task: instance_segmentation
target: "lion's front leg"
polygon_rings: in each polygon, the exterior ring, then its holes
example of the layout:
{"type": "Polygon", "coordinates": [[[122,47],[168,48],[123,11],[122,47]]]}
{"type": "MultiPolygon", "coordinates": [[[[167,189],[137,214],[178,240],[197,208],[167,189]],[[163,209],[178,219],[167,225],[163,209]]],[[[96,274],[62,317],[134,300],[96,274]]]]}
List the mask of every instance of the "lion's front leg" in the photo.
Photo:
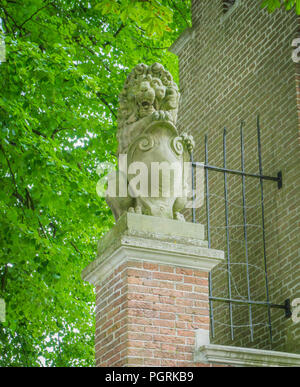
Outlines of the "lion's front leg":
{"type": "Polygon", "coordinates": [[[195,142],[194,141],[193,136],[189,135],[185,132],[180,135],[180,138],[181,136],[183,142],[186,146],[189,153],[191,153],[193,150],[195,146],[195,142]]]}

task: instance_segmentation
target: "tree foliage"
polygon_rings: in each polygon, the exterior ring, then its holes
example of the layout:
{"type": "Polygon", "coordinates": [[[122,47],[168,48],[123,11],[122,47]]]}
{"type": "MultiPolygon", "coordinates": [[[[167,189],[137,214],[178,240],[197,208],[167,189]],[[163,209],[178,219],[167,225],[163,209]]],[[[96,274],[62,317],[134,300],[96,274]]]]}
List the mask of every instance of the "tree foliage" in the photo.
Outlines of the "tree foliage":
{"type": "Polygon", "coordinates": [[[81,281],[81,270],[95,258],[97,240],[113,225],[113,219],[105,201],[96,195],[96,167],[99,162],[115,162],[117,97],[131,68],[141,62],[151,64],[157,61],[163,63],[177,79],[177,59],[166,50],[176,38],[189,24],[189,0],[110,0],[26,0],[0,0],[0,16],[5,39],[6,61],[0,64],[1,93],[0,108],[0,177],[1,181],[0,202],[1,215],[0,266],[0,297],[5,299],[7,312],[6,321],[0,325],[0,366],[92,366],[94,362],[94,296],[92,286],[81,281]]]}
{"type": "Polygon", "coordinates": [[[269,12],[272,12],[280,8],[283,8],[287,10],[287,11],[294,10],[299,16],[300,12],[300,0],[263,0],[262,3],[262,7],[268,9],[269,12]]]}
{"type": "MultiPolygon", "coordinates": [[[[98,162],[116,162],[116,120],[117,98],[128,72],[138,63],[162,62],[178,82],[177,58],[167,50],[184,29],[190,25],[190,0],[25,0],[0,0],[1,35],[5,42],[6,60],[0,63],[1,98],[0,103],[0,214],[0,298],[4,298],[7,310],[6,321],[0,324],[0,366],[94,366],[94,299],[93,288],[81,280],[81,270],[95,258],[97,240],[113,225],[113,218],[104,200],[96,195],[97,169],[98,162]]],[[[269,0],[262,3],[271,11],[281,6],[280,0],[269,0]]],[[[298,0],[283,1],[286,8],[299,7],[298,0]]]]}

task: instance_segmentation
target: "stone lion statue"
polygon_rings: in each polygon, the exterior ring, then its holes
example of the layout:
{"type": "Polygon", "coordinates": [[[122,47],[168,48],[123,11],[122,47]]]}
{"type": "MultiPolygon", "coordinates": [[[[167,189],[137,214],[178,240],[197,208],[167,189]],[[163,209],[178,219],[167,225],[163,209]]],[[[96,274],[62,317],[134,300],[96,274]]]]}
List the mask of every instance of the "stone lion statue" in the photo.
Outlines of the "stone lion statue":
{"type": "Polygon", "coordinates": [[[180,213],[188,199],[188,190],[187,175],[183,173],[185,162],[190,160],[190,154],[194,145],[193,138],[185,133],[179,135],[176,126],[177,115],[180,93],[171,75],[159,62],[149,66],[141,63],[135,67],[125,81],[124,88],[119,97],[118,124],[118,130],[117,135],[118,141],[119,171],[110,177],[110,183],[117,187],[116,191],[120,192],[120,186],[129,188],[127,193],[114,195],[107,193],[106,200],[111,208],[116,220],[125,212],[133,212],[155,216],[165,217],[173,219],[184,220],[184,216],[180,213]],[[143,192],[131,183],[136,180],[136,176],[132,176],[131,166],[138,164],[143,166],[143,174],[148,173],[144,181],[146,188],[143,192]],[[165,170],[169,172],[167,185],[174,187],[165,196],[165,170]],[[125,156],[128,163],[128,167],[120,169],[120,155],[125,156]],[[158,163],[161,167],[155,181],[152,167],[158,163]],[[175,188],[183,186],[179,194],[175,188]]]}
{"type": "Polygon", "coordinates": [[[171,75],[160,63],[154,63],[151,67],[144,64],[137,65],[129,75],[125,83],[124,88],[119,97],[118,126],[118,134],[117,134],[119,146],[118,153],[126,153],[130,144],[140,134],[144,127],[148,126],[151,122],[157,120],[169,121],[176,125],[178,106],[180,96],[178,88],[171,75]]]}

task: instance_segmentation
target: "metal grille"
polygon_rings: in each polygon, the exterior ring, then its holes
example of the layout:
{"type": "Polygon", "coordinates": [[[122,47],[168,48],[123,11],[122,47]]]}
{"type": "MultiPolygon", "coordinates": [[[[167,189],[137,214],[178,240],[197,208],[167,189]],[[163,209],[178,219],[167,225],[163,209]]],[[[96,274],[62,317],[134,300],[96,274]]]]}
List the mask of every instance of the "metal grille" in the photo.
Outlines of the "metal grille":
{"type": "MultiPolygon", "coordinates": [[[[213,338],[215,335],[215,322],[214,317],[215,305],[221,303],[228,305],[228,311],[231,340],[235,339],[235,327],[233,319],[233,305],[245,305],[248,309],[248,325],[250,332],[250,341],[254,341],[252,310],[253,306],[260,306],[267,309],[267,321],[265,322],[269,331],[269,339],[272,348],[272,332],[271,309],[276,308],[283,309],[286,317],[291,317],[290,302],[287,298],[282,305],[272,303],[269,291],[267,254],[266,248],[265,225],[264,184],[266,180],[274,183],[274,190],[282,188],[282,175],[280,171],[276,176],[268,176],[263,174],[262,158],[261,151],[261,134],[259,116],[257,118],[257,145],[258,167],[257,173],[248,173],[245,169],[244,123],[242,122],[240,128],[240,150],[241,170],[227,169],[227,131],[224,127],[223,136],[223,166],[214,166],[209,163],[208,152],[208,138],[206,134],[205,139],[205,163],[195,162],[191,154],[192,170],[192,180],[193,198],[195,198],[195,168],[199,167],[204,168],[205,174],[206,217],[208,246],[212,248],[211,243],[212,230],[211,225],[211,213],[210,208],[212,197],[210,190],[209,178],[211,173],[223,173],[223,193],[225,226],[224,229],[226,242],[224,247],[226,259],[227,285],[228,292],[227,297],[214,297],[213,294],[214,285],[211,273],[209,279],[209,295],[210,311],[211,333],[213,338]],[[265,300],[261,301],[253,299],[250,289],[250,285],[251,279],[249,273],[250,266],[248,256],[249,243],[248,238],[247,210],[246,199],[246,178],[255,179],[259,180],[259,185],[261,228],[260,239],[263,263],[265,295],[265,300]],[[238,175],[241,177],[242,213],[241,225],[243,229],[244,259],[243,265],[246,269],[246,281],[247,297],[242,299],[237,298],[232,295],[233,284],[232,277],[231,237],[229,219],[228,213],[230,209],[228,197],[228,177],[231,175],[238,175]]],[[[196,223],[196,211],[193,205],[192,214],[192,221],[196,223]]]]}

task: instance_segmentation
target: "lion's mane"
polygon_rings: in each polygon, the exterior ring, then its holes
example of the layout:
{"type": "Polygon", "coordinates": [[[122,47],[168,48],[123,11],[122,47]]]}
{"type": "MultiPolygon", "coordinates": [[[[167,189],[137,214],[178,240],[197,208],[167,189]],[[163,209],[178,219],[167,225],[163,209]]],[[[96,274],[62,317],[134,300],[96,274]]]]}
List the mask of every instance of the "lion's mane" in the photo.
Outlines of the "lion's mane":
{"type": "MultiPolygon", "coordinates": [[[[174,125],[176,124],[179,98],[178,88],[171,75],[160,63],[155,63],[150,66],[143,64],[137,65],[128,76],[125,82],[124,87],[119,97],[118,122],[118,129],[119,153],[126,152],[128,145],[143,130],[144,126],[149,124],[149,119],[160,119],[162,116],[164,120],[171,121],[174,125]],[[142,95],[141,86],[146,83],[151,85],[159,79],[160,96],[156,94],[151,108],[151,114],[144,113],[141,117],[139,101],[140,96],[142,95]]],[[[149,94],[156,93],[152,85],[149,94]]]]}

